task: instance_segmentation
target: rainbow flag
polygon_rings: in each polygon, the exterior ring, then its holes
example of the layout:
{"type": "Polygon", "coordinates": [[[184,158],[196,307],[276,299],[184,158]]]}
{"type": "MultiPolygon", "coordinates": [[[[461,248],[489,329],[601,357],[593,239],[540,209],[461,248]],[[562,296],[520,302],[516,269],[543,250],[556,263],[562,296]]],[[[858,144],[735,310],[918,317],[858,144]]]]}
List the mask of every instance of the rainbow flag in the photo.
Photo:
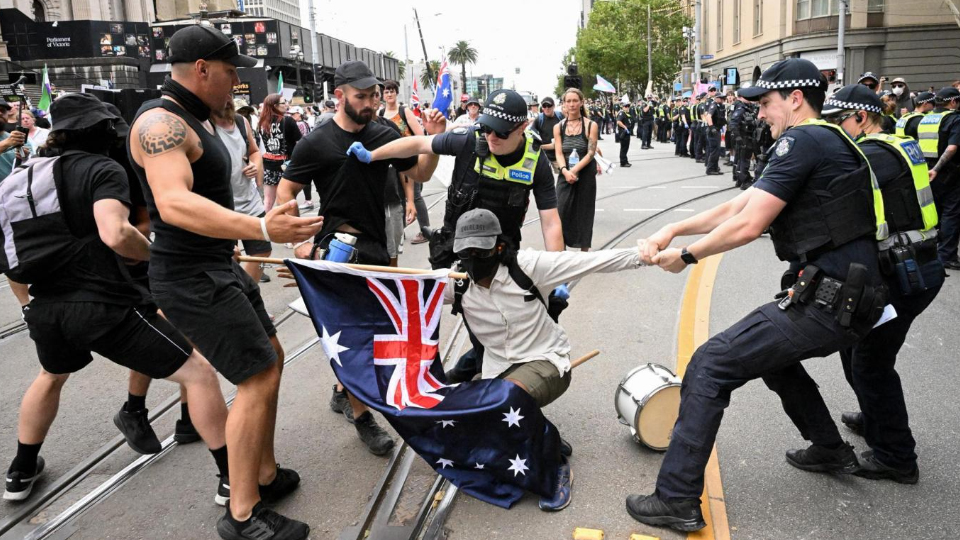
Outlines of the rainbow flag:
{"type": "Polygon", "coordinates": [[[48,73],[48,69],[45,63],[43,70],[43,73],[41,89],[41,95],[39,103],[37,107],[42,110],[48,113],[52,100],[52,95],[48,73]]]}
{"type": "Polygon", "coordinates": [[[284,74],[280,73],[278,78],[277,93],[282,95],[283,87],[283,75],[284,74]]]}

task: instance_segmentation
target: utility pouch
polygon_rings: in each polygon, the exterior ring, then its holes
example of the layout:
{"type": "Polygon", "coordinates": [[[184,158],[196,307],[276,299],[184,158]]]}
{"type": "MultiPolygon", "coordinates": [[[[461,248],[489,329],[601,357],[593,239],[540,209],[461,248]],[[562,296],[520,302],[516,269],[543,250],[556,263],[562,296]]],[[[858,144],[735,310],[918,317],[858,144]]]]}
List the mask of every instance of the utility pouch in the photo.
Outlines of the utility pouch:
{"type": "Polygon", "coordinates": [[[432,269],[451,268],[456,260],[456,256],[453,252],[454,233],[445,227],[431,231],[428,235],[429,259],[432,269]]]}

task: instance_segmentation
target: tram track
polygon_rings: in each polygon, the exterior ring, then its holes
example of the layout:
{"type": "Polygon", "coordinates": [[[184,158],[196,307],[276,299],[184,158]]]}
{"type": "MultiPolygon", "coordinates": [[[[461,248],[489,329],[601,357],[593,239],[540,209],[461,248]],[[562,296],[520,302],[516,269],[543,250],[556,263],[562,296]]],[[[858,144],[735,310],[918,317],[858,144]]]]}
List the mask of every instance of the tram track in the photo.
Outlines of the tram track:
{"type": "MultiPolygon", "coordinates": [[[[12,531],[22,532],[24,538],[36,540],[53,537],[135,477],[147,467],[166,456],[177,444],[171,436],[162,442],[162,450],[159,454],[141,456],[79,499],[63,512],[35,528],[23,527],[27,521],[80,483],[117,452],[126,442],[121,434],[112,439],[69,471],[46,486],[44,490],[35,493],[25,505],[18,508],[17,512],[0,521],[0,539],[12,531]]],[[[396,503],[417,457],[403,442],[396,449],[357,526],[346,531],[340,536],[341,540],[360,540],[369,537],[369,526],[388,523],[393,507],[384,503],[396,503]]],[[[386,540],[441,540],[445,538],[444,525],[449,517],[458,489],[438,474],[423,500],[412,526],[401,532],[399,536],[382,536],[386,540]]],[[[735,189],[733,186],[690,198],[648,216],[627,227],[599,249],[606,249],[616,245],[643,225],[689,203],[735,189]]],[[[441,359],[445,363],[460,354],[467,339],[462,318],[460,317],[448,341],[447,349],[441,359]]],[[[646,189],[702,178],[701,174],[626,189],[596,199],[599,201],[646,189]]],[[[151,425],[171,410],[179,401],[179,393],[170,396],[154,409],[149,418],[151,425]]],[[[302,357],[321,341],[315,335],[285,359],[284,366],[288,365],[302,357]]],[[[26,330],[23,322],[6,330],[0,329],[0,340],[26,330]]],[[[279,328],[296,313],[288,307],[277,319],[275,325],[279,328]]],[[[441,195],[427,206],[430,210],[446,199],[446,190],[427,195],[441,195]]],[[[523,223],[523,227],[539,221],[537,216],[523,223]]],[[[230,405],[235,397],[235,389],[226,404],[230,405]]]]}

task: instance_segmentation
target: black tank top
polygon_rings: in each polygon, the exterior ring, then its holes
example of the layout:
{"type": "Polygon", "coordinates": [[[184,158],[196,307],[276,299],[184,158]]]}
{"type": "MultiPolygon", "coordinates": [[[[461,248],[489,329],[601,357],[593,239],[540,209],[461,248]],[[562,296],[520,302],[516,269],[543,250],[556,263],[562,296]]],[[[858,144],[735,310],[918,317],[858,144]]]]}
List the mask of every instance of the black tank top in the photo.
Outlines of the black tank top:
{"type": "MultiPolygon", "coordinates": [[[[151,280],[173,280],[186,278],[204,271],[230,269],[235,241],[202,236],[163,222],[158,211],[152,191],[146,179],[145,170],[130,157],[130,162],[142,186],[155,238],[151,248],[149,274],[151,280]]],[[[167,99],[157,99],[146,102],[140,109],[134,122],[146,111],[157,108],[161,108],[181,118],[199,136],[203,150],[202,157],[190,165],[194,178],[192,192],[230,210],[234,209],[232,187],[230,182],[231,164],[229,152],[216,133],[212,134],[194,117],[177,104],[167,99]]],[[[136,139],[132,133],[128,140],[128,157],[130,154],[130,143],[136,139]]]]}

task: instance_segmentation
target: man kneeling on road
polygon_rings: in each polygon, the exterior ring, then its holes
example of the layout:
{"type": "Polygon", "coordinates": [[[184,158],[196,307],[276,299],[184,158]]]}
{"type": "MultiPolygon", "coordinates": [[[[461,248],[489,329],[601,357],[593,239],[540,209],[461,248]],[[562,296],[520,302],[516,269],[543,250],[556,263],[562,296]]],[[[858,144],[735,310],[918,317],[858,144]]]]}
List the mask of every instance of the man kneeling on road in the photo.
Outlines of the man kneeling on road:
{"type": "MultiPolygon", "coordinates": [[[[544,298],[556,287],[595,272],[611,272],[642,267],[639,250],[635,249],[604,250],[593,252],[573,252],[515,251],[503,235],[499,221],[493,212],[485,209],[474,209],[462,215],[457,222],[454,250],[470,278],[446,288],[445,303],[452,303],[454,314],[462,312],[468,328],[483,346],[483,365],[480,377],[484,379],[500,378],[508,380],[528,392],[541,408],[548,405],[565,392],[571,383],[570,344],[564,331],[549,315],[544,298]],[[522,336],[509,342],[507,336],[522,336]]],[[[566,507],[571,499],[572,476],[567,458],[573,453],[571,445],[561,438],[560,451],[562,455],[557,492],[552,498],[540,498],[540,509],[556,512],[566,507]]]]}

